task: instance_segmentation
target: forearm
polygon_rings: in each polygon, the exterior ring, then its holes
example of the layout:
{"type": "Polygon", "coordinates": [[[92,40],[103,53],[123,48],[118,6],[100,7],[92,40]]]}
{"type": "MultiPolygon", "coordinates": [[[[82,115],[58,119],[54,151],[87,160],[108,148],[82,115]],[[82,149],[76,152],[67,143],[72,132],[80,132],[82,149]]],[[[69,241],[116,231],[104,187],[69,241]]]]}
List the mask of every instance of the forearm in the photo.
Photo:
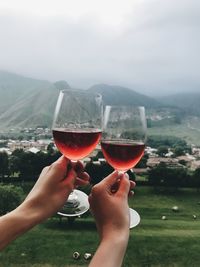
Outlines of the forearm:
{"type": "Polygon", "coordinates": [[[116,267],[120,267],[122,264],[123,260],[126,250],[128,242],[128,235],[117,235],[112,238],[111,236],[109,239],[103,239],[100,244],[95,254],[92,259],[90,264],[89,267],[116,267]]]}
{"type": "Polygon", "coordinates": [[[24,233],[40,222],[40,216],[35,212],[28,211],[26,207],[22,204],[21,206],[9,213],[1,217],[0,218],[0,250],[1,250],[5,247],[12,241],[16,239],[16,238],[24,233]]]}

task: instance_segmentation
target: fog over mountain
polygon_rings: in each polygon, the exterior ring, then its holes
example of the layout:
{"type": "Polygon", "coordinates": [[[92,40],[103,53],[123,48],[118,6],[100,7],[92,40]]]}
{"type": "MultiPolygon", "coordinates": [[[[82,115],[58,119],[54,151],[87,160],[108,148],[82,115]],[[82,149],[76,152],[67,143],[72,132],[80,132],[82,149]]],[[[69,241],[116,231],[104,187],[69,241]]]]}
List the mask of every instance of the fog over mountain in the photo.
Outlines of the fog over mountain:
{"type": "Polygon", "coordinates": [[[0,69],[13,72],[38,79],[47,80],[53,82],[57,80],[65,80],[73,87],[88,88],[93,85],[101,83],[117,85],[130,88],[138,88],[137,92],[152,96],[191,91],[200,92],[200,79],[199,75],[200,63],[200,55],[199,51],[200,43],[199,27],[200,23],[200,1],[194,0],[145,0],[93,1],[89,0],[81,1],[60,0],[42,1],[8,0],[0,2],[0,32],[1,36],[0,49],[0,69]]]}

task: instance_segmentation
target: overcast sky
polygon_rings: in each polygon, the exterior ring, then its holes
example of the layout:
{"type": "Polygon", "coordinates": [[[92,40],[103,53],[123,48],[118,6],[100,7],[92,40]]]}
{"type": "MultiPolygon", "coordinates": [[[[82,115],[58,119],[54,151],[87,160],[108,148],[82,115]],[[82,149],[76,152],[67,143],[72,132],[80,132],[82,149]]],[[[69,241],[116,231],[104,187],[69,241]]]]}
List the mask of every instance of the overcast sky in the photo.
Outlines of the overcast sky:
{"type": "Polygon", "coordinates": [[[53,81],[64,79],[72,86],[86,88],[97,83],[104,83],[125,86],[150,95],[154,94],[165,94],[169,92],[194,91],[200,90],[200,0],[194,0],[71,0],[0,0],[0,69],[18,73],[35,78],[53,81]]]}

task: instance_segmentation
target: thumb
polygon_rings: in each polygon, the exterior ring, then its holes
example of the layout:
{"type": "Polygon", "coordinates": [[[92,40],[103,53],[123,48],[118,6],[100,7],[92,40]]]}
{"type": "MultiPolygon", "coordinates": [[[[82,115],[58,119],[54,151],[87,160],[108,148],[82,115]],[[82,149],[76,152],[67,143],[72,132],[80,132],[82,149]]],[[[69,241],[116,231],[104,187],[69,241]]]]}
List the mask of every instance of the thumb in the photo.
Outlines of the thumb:
{"type": "Polygon", "coordinates": [[[123,174],[120,180],[119,186],[117,191],[116,194],[118,195],[125,196],[123,197],[127,196],[127,198],[130,190],[130,184],[129,177],[127,173],[126,173],[124,174],[123,174]]]}
{"type": "Polygon", "coordinates": [[[54,163],[55,163],[65,166],[71,161],[63,155],[57,159],[54,163]]]}
{"type": "Polygon", "coordinates": [[[115,171],[113,172],[105,178],[104,178],[102,182],[106,183],[108,186],[112,186],[114,184],[121,178],[123,174],[121,174],[117,171],[115,171]]]}

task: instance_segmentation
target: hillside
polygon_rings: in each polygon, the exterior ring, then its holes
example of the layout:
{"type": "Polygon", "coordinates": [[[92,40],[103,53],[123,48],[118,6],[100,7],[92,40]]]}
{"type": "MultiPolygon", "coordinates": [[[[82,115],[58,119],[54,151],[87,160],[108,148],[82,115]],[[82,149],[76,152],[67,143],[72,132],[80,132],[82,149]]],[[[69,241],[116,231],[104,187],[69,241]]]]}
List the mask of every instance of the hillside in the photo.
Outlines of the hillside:
{"type": "Polygon", "coordinates": [[[4,112],[5,110],[9,108],[15,103],[19,100],[25,95],[27,95],[31,94],[35,91],[41,90],[43,88],[48,88],[51,84],[47,81],[43,81],[25,77],[15,74],[3,71],[0,71],[0,113],[4,112]]]}
{"type": "Polygon", "coordinates": [[[91,87],[88,90],[99,93],[103,96],[103,100],[105,104],[110,105],[135,105],[133,104],[144,106],[147,108],[157,107],[161,106],[159,102],[152,98],[139,93],[131,89],[119,86],[114,86],[103,84],[99,84],[91,87]]]}
{"type": "MultiPolygon", "coordinates": [[[[197,136],[199,136],[199,130],[200,120],[198,117],[198,121],[191,116],[195,114],[200,114],[200,94],[185,94],[167,97],[160,99],[156,99],[143,95],[138,92],[128,88],[103,84],[99,84],[91,87],[88,91],[101,93],[105,104],[114,105],[142,105],[146,107],[146,111],[148,122],[148,134],[159,135],[172,135],[181,137],[192,143],[197,143],[197,136]],[[190,117],[186,116],[188,113],[190,117]]],[[[19,129],[27,127],[35,127],[43,125],[44,126],[51,127],[53,115],[59,91],[64,88],[69,88],[67,81],[58,81],[54,83],[47,81],[34,79],[11,73],[0,71],[0,132],[11,129],[19,129]]]]}
{"type": "MultiPolygon", "coordinates": [[[[53,83],[42,80],[34,79],[11,73],[3,71],[0,71],[0,128],[3,129],[15,128],[34,127],[41,125],[51,127],[52,119],[55,106],[60,89],[69,88],[69,86],[66,81],[60,81],[53,83]]],[[[90,91],[102,93],[105,104],[115,104],[113,105],[122,104],[127,105],[132,104],[143,105],[146,107],[157,107],[161,104],[154,99],[141,94],[127,88],[116,86],[111,86],[103,84],[95,85],[88,89],[90,91]]]]}
{"type": "Polygon", "coordinates": [[[177,94],[164,97],[158,99],[159,102],[161,102],[166,105],[169,105],[181,108],[183,112],[187,115],[193,115],[200,116],[200,93],[181,93],[177,94]]]}
{"type": "Polygon", "coordinates": [[[0,128],[3,129],[8,128],[27,127],[31,127],[39,125],[50,125],[52,120],[52,113],[54,109],[59,90],[51,83],[47,81],[40,80],[24,77],[16,74],[10,73],[4,71],[0,71],[0,128]]]}

